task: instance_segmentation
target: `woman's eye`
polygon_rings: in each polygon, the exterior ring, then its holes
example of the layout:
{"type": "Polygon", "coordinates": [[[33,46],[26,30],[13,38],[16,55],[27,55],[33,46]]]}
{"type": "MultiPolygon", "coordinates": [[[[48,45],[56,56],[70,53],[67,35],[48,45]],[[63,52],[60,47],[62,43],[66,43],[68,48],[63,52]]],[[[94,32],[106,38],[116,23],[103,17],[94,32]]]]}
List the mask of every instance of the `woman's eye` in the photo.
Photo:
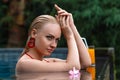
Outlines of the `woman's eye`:
{"type": "Polygon", "coordinates": [[[56,43],[58,43],[58,40],[56,40],[56,43]]]}
{"type": "Polygon", "coordinates": [[[48,40],[52,40],[54,38],[51,36],[46,36],[48,40]]]}
{"type": "Polygon", "coordinates": [[[59,39],[56,39],[56,43],[60,42],[59,41],[59,39]]]}

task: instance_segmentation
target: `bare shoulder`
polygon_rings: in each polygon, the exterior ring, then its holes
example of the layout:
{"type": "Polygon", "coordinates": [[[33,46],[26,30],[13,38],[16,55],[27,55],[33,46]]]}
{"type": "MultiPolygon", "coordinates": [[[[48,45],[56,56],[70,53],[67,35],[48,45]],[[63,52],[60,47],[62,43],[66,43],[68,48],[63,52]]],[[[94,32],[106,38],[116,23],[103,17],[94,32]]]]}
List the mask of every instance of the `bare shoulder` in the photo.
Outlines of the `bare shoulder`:
{"type": "MultiPolygon", "coordinates": [[[[29,63],[33,61],[31,58],[25,55],[22,56],[22,57],[18,59],[16,66],[16,71],[24,71],[24,68],[27,66],[29,66],[29,63]]],[[[30,65],[31,65],[31,64],[30,63],[30,65]]]]}
{"type": "Polygon", "coordinates": [[[16,66],[16,71],[20,71],[22,68],[22,64],[25,60],[26,58],[27,60],[27,57],[23,55],[22,57],[18,59],[16,66]]]}

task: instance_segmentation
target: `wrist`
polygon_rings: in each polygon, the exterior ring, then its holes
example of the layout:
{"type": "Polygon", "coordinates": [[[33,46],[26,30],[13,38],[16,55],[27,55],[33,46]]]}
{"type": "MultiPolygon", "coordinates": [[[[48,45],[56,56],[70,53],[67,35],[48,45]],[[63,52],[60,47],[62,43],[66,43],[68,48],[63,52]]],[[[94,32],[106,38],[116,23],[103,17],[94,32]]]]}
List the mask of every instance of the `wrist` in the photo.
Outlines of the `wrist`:
{"type": "Polygon", "coordinates": [[[75,27],[75,24],[73,23],[70,24],[71,27],[75,27]]]}
{"type": "Polygon", "coordinates": [[[71,28],[73,32],[73,33],[78,32],[78,31],[75,25],[72,25],[71,28]]]}
{"type": "Polygon", "coordinates": [[[74,39],[74,35],[72,34],[66,37],[67,42],[69,40],[70,40],[74,39]]]}

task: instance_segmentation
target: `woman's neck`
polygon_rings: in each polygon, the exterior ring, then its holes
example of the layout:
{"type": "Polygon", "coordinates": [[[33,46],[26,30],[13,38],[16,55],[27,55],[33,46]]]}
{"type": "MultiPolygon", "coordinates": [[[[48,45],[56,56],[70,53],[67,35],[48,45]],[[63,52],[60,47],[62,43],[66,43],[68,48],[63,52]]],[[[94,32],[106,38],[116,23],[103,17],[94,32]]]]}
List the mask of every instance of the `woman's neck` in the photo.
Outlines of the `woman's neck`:
{"type": "Polygon", "coordinates": [[[26,53],[28,54],[34,59],[41,60],[42,61],[43,60],[43,56],[33,49],[31,49],[26,53]]]}

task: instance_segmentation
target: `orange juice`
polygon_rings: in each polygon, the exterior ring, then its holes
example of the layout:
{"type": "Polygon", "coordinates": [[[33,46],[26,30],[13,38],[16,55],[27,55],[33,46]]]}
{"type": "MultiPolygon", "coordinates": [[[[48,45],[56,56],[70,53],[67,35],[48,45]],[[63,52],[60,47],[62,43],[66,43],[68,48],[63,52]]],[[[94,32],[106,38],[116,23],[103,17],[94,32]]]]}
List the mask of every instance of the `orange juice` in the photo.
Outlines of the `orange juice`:
{"type": "Polygon", "coordinates": [[[87,68],[87,71],[91,74],[92,78],[92,80],[93,80],[97,79],[94,77],[96,76],[95,73],[96,75],[95,66],[91,66],[87,68]]]}
{"type": "Polygon", "coordinates": [[[94,47],[90,47],[89,49],[88,47],[88,51],[90,55],[92,64],[95,64],[95,51],[94,47]]]}

